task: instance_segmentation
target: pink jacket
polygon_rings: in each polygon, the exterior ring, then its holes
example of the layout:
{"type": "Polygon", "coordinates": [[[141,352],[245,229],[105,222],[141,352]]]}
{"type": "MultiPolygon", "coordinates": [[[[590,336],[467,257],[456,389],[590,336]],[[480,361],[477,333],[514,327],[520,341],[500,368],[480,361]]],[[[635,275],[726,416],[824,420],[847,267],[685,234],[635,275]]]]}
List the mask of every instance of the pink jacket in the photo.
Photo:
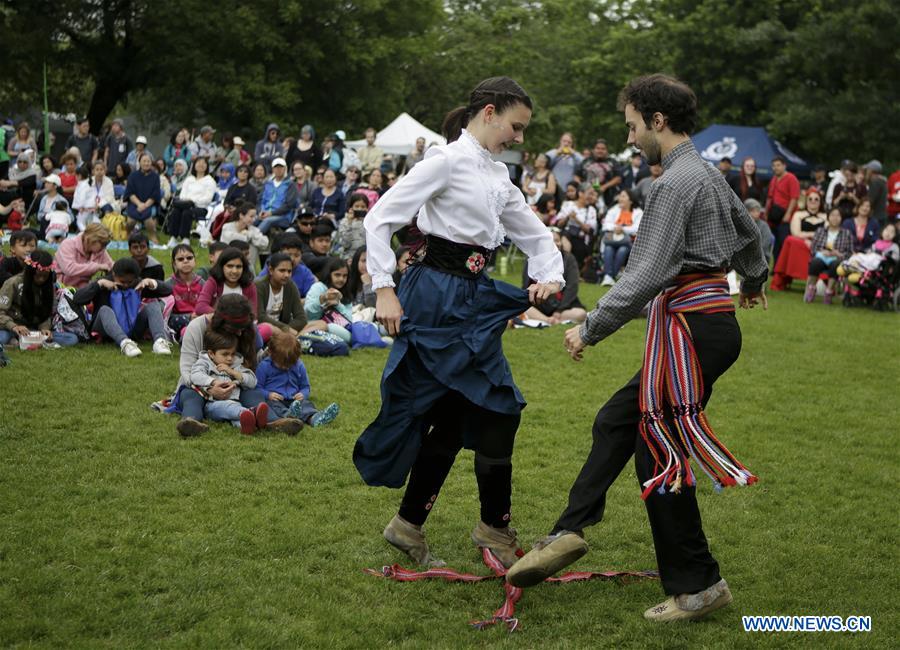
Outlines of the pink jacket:
{"type": "Polygon", "coordinates": [[[78,236],[64,240],[55,255],[54,266],[57,272],[59,281],[65,285],[80,288],[88,284],[93,276],[102,268],[111,269],[113,265],[113,260],[105,248],[98,253],[88,256],[84,250],[83,241],[83,233],[78,236]]]}
{"type": "MultiPolygon", "coordinates": [[[[219,282],[210,276],[205,283],[202,290],[194,312],[199,315],[213,312],[218,299],[223,293],[224,284],[219,282]]],[[[248,286],[242,289],[242,293],[249,302],[252,309],[254,321],[257,319],[257,292],[255,284],[251,282],[248,286]]]]}
{"type": "Polygon", "coordinates": [[[170,279],[169,282],[173,289],[174,305],[173,313],[180,314],[186,313],[190,314],[194,312],[202,290],[204,282],[200,277],[195,275],[189,284],[183,282],[173,275],[170,279]]]}

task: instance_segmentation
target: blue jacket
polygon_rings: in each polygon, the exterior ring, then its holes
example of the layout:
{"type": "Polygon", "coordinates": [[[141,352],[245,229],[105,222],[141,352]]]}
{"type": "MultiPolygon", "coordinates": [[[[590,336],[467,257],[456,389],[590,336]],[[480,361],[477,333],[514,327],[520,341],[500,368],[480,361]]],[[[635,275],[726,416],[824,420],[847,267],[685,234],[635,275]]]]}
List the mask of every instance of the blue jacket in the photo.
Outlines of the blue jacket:
{"type": "Polygon", "coordinates": [[[284,396],[286,400],[291,400],[295,394],[302,393],[305,399],[309,399],[310,385],[306,369],[302,361],[298,361],[290,370],[283,370],[275,366],[271,358],[267,357],[259,363],[256,372],[258,388],[266,392],[267,396],[269,392],[276,392],[284,396]]]}
{"type": "Polygon", "coordinates": [[[841,226],[850,232],[852,243],[852,249],[854,253],[867,251],[880,237],[880,228],[878,222],[873,218],[869,219],[862,239],[858,238],[854,219],[852,217],[844,220],[841,226]]]}
{"type": "Polygon", "coordinates": [[[294,211],[297,205],[297,187],[295,182],[286,176],[277,188],[272,178],[266,182],[262,191],[257,208],[259,212],[268,211],[272,213],[272,216],[282,216],[294,211]]]}

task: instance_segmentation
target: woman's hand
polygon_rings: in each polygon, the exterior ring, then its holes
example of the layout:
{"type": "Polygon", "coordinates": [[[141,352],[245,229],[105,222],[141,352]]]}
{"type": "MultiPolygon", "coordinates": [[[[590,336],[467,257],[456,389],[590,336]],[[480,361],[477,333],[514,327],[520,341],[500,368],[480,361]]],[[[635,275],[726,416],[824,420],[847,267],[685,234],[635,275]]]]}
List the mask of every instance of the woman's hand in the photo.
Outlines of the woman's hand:
{"type": "Polygon", "coordinates": [[[217,400],[221,400],[227,398],[235,386],[233,382],[225,382],[217,381],[210,385],[206,390],[208,394],[217,400]]]}
{"type": "Polygon", "coordinates": [[[299,392],[293,396],[293,400],[296,401],[302,401],[306,398],[302,392],[299,392]]]}
{"type": "Polygon", "coordinates": [[[550,296],[559,292],[560,290],[560,284],[557,282],[551,282],[549,283],[538,283],[530,285],[528,288],[529,301],[534,305],[538,305],[544,302],[550,296]]]}
{"type": "Polygon", "coordinates": [[[13,327],[13,331],[20,337],[29,336],[30,332],[29,328],[21,325],[17,325],[13,327]]]}
{"type": "Polygon", "coordinates": [[[44,336],[47,341],[51,341],[53,340],[53,336],[52,331],[47,329],[43,329],[40,333],[44,336]]]}
{"type": "Polygon", "coordinates": [[[118,285],[111,280],[104,278],[97,281],[98,285],[102,288],[110,290],[110,291],[118,289],[118,285]]]}
{"type": "Polygon", "coordinates": [[[400,326],[400,322],[403,315],[403,310],[394,290],[392,287],[384,287],[376,290],[377,297],[376,300],[376,320],[384,326],[390,336],[395,336],[399,334],[400,326]]]}
{"type": "Polygon", "coordinates": [[[148,287],[150,290],[154,290],[157,288],[158,284],[156,280],[149,278],[144,278],[136,285],[135,290],[139,292],[148,287]]]}
{"type": "Polygon", "coordinates": [[[279,402],[284,400],[284,395],[283,397],[280,393],[273,391],[268,393],[268,399],[271,401],[279,401],[279,402]]]}

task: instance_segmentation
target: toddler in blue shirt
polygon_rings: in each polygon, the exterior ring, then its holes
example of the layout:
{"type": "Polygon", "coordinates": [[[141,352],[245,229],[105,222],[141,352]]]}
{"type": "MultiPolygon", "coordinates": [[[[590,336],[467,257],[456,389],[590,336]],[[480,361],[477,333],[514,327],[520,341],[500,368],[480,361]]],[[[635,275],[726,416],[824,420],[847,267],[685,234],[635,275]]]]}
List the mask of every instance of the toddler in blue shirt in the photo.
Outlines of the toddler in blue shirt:
{"type": "Polygon", "coordinates": [[[269,407],[279,417],[289,417],[296,418],[314,427],[325,425],[334,420],[339,412],[338,404],[332,403],[320,412],[309,399],[310,385],[306,369],[300,358],[301,347],[297,338],[286,332],[274,329],[268,344],[269,355],[259,363],[256,371],[257,387],[265,392],[269,407]]]}

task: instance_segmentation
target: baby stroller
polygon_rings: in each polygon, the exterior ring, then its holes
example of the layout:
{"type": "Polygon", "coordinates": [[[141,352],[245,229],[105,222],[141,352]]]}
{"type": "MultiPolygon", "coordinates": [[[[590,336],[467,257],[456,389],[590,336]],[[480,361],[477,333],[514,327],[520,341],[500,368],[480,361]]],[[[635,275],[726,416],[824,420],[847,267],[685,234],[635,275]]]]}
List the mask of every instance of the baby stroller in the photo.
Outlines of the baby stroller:
{"type": "Polygon", "coordinates": [[[855,270],[848,274],[844,290],[843,305],[847,307],[862,306],[869,306],[879,311],[896,310],[900,296],[900,264],[890,258],[885,258],[876,269],[862,270],[855,270]]]}

